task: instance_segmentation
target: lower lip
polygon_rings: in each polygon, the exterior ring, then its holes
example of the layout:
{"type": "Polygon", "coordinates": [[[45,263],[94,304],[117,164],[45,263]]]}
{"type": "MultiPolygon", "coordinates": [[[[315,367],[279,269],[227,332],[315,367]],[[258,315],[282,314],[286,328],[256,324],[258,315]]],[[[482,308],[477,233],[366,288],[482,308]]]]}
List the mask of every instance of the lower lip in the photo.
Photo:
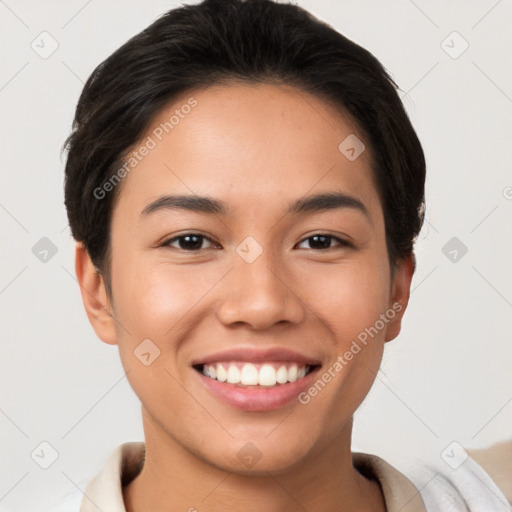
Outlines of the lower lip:
{"type": "Polygon", "coordinates": [[[244,387],[216,380],[206,376],[200,372],[194,369],[193,370],[198,376],[209,391],[229,405],[238,409],[246,411],[268,411],[280,408],[288,404],[298,397],[298,395],[310,386],[314,380],[320,367],[316,367],[306,376],[294,382],[290,382],[267,388],[261,387],[244,387]]]}

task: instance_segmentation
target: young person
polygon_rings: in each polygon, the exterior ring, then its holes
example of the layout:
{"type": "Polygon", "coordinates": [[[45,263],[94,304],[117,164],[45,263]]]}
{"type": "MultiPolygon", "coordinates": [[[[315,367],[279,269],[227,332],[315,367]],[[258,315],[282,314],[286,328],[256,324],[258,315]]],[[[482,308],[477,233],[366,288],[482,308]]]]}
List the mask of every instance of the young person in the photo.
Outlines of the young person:
{"type": "Polygon", "coordinates": [[[486,472],[471,457],[455,472],[424,468],[423,482],[413,481],[378,456],[351,452],[352,417],[375,381],[385,343],[397,337],[407,305],[415,263],[413,247],[424,217],[425,160],[422,147],[398,96],[396,85],[375,57],[299,7],[262,0],[209,0],[171,10],[100,63],[84,86],[67,146],[65,204],[76,245],[76,272],[88,318],[101,341],[117,345],[128,380],[141,402],[145,443],[125,443],[114,450],[99,474],[86,486],[80,511],[127,512],[264,510],[270,512],[303,510],[380,511],[508,510],[507,499],[486,472]],[[361,335],[373,328],[373,337],[361,335]]]}

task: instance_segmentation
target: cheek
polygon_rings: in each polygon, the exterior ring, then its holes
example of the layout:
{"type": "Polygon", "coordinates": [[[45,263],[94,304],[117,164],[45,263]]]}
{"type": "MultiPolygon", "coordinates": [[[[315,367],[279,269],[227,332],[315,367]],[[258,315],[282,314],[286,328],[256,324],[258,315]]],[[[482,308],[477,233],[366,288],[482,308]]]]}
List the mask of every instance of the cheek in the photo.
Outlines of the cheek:
{"type": "Polygon", "coordinates": [[[124,261],[117,266],[118,274],[123,277],[116,283],[114,291],[117,305],[115,311],[119,323],[117,327],[119,351],[122,363],[131,385],[141,401],[144,405],[157,404],[179,407],[186,406],[187,401],[177,380],[183,380],[180,349],[181,341],[194,329],[195,309],[203,296],[211,289],[211,285],[203,274],[201,279],[196,278],[194,271],[158,263],[146,261],[140,255],[131,259],[127,255],[124,261]],[[144,354],[149,354],[145,361],[144,354]]]}
{"type": "Polygon", "coordinates": [[[165,318],[172,323],[172,318],[168,315],[174,316],[187,307],[187,296],[191,295],[194,287],[190,280],[194,273],[189,274],[185,271],[177,271],[161,264],[150,264],[148,260],[140,255],[127,256],[118,262],[115,268],[119,276],[114,285],[114,291],[116,295],[117,313],[135,327],[144,328],[154,327],[165,318]]]}
{"type": "Polygon", "coordinates": [[[127,257],[117,268],[120,278],[114,286],[116,301],[115,315],[125,329],[118,328],[120,350],[131,351],[144,339],[149,338],[161,349],[163,357],[159,360],[165,360],[174,367],[173,357],[177,355],[181,342],[197,327],[198,315],[208,315],[206,298],[211,297],[216,283],[221,280],[226,270],[214,269],[205,265],[178,265],[139,256],[130,259],[127,257]]]}
{"type": "Polygon", "coordinates": [[[376,260],[372,263],[363,261],[337,265],[320,269],[316,272],[311,272],[302,285],[308,304],[322,321],[328,324],[330,328],[336,335],[339,342],[348,343],[367,327],[372,326],[387,307],[389,296],[389,277],[384,266],[376,260]]]}

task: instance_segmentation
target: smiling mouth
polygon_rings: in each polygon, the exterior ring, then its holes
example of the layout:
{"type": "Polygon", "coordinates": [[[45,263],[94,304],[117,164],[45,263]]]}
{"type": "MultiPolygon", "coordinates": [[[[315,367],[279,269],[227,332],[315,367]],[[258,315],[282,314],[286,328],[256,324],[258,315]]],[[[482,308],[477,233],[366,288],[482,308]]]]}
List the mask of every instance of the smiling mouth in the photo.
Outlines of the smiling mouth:
{"type": "Polygon", "coordinates": [[[305,377],[322,365],[314,365],[292,362],[275,361],[262,363],[256,363],[237,361],[229,361],[204,364],[199,364],[192,366],[195,370],[214,380],[240,387],[257,388],[271,388],[280,386],[295,382],[305,377]]]}

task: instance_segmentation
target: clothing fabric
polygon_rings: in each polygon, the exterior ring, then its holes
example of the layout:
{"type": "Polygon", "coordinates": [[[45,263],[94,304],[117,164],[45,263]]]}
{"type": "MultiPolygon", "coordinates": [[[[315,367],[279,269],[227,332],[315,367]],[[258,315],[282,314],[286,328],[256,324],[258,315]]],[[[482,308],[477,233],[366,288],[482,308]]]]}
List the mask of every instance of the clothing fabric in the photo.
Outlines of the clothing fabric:
{"type": "MultiPolygon", "coordinates": [[[[508,459],[499,460],[499,454],[512,450],[512,441],[503,448],[494,452],[494,459],[485,451],[475,452],[480,460],[486,460],[488,465],[494,460],[500,462],[499,467],[494,469],[494,474],[500,474],[501,490],[474,457],[468,457],[462,465],[453,469],[441,460],[440,463],[419,464],[410,470],[407,476],[377,455],[357,452],[352,453],[353,466],[366,478],[378,481],[381,487],[388,512],[512,512],[512,502],[511,487],[512,471],[504,468],[503,463],[508,466],[508,459]],[[506,496],[502,488],[507,490],[506,496]]],[[[145,442],[128,442],[120,445],[111,452],[100,471],[85,487],[84,492],[75,493],[45,512],[126,512],[123,500],[122,490],[141,470],[144,462],[145,450],[145,442]]]]}

